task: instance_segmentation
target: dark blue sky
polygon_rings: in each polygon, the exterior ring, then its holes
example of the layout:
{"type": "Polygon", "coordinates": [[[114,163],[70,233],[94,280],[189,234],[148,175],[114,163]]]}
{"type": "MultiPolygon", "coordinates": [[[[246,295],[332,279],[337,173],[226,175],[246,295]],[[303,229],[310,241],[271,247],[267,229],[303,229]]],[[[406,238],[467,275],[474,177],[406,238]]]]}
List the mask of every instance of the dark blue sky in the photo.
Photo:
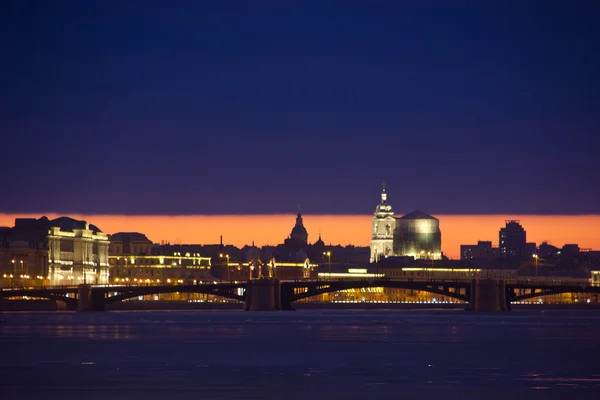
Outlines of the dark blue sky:
{"type": "Polygon", "coordinates": [[[271,2],[197,1],[10,1],[1,5],[0,124],[3,169],[0,200],[0,212],[124,213],[185,214],[293,212],[299,202],[306,213],[371,213],[378,201],[381,181],[387,181],[391,202],[396,210],[420,209],[432,213],[600,213],[600,5],[597,1],[473,2],[467,6],[454,6],[459,2],[430,2],[275,1],[271,2]]]}

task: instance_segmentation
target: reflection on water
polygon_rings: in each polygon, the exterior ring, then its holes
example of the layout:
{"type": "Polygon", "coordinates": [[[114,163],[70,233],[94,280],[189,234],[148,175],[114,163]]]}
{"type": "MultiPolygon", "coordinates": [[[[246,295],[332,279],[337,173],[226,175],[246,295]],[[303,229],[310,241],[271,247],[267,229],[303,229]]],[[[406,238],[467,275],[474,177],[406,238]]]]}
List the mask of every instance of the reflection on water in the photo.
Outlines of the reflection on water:
{"type": "Polygon", "coordinates": [[[307,311],[285,313],[248,313],[232,311],[64,313],[10,313],[3,316],[9,322],[0,326],[2,399],[28,399],[41,396],[64,399],[97,398],[151,399],[168,398],[292,399],[321,398],[366,399],[375,397],[434,398],[596,398],[600,390],[600,359],[596,351],[600,328],[600,313],[593,311],[522,311],[493,315],[466,313],[462,311],[307,311]]]}

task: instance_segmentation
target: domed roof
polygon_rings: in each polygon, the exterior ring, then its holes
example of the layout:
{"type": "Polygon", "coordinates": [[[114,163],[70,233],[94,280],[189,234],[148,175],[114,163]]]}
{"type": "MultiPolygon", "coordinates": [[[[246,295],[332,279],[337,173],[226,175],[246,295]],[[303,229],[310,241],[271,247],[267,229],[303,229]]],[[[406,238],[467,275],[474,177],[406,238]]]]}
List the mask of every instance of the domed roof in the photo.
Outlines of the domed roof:
{"type": "Polygon", "coordinates": [[[403,216],[397,219],[402,220],[420,220],[427,219],[432,220],[436,220],[438,219],[426,213],[419,210],[416,210],[403,216]]]}
{"type": "MultiPolygon", "coordinates": [[[[50,225],[54,227],[58,227],[62,230],[60,231],[71,232],[75,229],[86,229],[86,221],[80,221],[69,217],[63,216],[50,221],[50,225]]],[[[89,229],[95,233],[102,232],[99,228],[94,225],[89,224],[89,229]]]]}
{"type": "Polygon", "coordinates": [[[308,234],[306,229],[303,224],[302,216],[300,212],[298,212],[295,226],[292,228],[291,233],[291,237],[294,239],[301,239],[305,241],[307,240],[307,238],[308,234]]]}
{"type": "Polygon", "coordinates": [[[306,228],[302,225],[295,225],[292,230],[291,232],[294,236],[294,234],[306,235],[307,233],[307,232],[306,228]]]}
{"type": "Polygon", "coordinates": [[[325,244],[321,237],[320,233],[318,239],[314,244],[314,246],[323,247],[325,246],[325,244]]]}

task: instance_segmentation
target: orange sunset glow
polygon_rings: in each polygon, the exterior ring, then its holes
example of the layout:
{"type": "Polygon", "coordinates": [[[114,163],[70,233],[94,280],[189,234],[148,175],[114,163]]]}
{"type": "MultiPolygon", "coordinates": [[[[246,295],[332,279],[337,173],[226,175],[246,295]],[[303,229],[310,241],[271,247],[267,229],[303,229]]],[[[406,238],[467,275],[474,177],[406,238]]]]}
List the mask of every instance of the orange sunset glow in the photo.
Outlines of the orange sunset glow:
{"type": "MultiPolygon", "coordinates": [[[[287,237],[295,221],[295,215],[213,215],[157,216],[95,215],[75,215],[68,215],[77,219],[85,220],[110,234],[122,231],[135,231],[143,233],[154,242],[167,241],[173,243],[215,244],[219,242],[221,234],[224,243],[241,247],[254,241],[256,246],[280,244],[287,237]]],[[[582,248],[600,249],[600,215],[553,215],[434,215],[439,219],[442,232],[442,249],[445,255],[454,259],[460,258],[460,244],[474,244],[479,240],[491,240],[494,246],[498,246],[498,232],[506,220],[512,219],[519,220],[527,232],[527,241],[539,243],[545,240],[558,247],[566,243],[577,243],[582,248]]],[[[309,242],[316,241],[320,232],[325,243],[364,246],[369,246],[372,215],[311,215],[303,215],[305,225],[309,233],[309,242]]],[[[15,218],[40,218],[41,214],[0,214],[0,226],[13,226],[15,218]]],[[[62,216],[57,214],[45,214],[50,220],[62,216]]]]}

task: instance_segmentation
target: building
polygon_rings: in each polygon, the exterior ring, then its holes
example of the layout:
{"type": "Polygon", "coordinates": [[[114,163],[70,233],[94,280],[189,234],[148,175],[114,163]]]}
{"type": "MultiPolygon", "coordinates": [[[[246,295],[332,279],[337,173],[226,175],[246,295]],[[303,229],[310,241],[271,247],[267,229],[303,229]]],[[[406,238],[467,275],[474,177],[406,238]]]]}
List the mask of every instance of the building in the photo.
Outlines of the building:
{"type": "Polygon", "coordinates": [[[109,254],[114,256],[125,255],[150,255],[153,247],[153,242],[147,238],[144,234],[136,232],[119,232],[109,236],[110,241],[109,254]]]}
{"type": "Polygon", "coordinates": [[[284,240],[284,244],[287,249],[291,251],[296,251],[305,250],[308,244],[308,234],[306,229],[303,224],[303,220],[302,215],[300,211],[298,211],[296,219],[296,224],[292,229],[290,234],[288,238],[284,240]]]}
{"type": "Polygon", "coordinates": [[[49,279],[51,285],[88,283],[109,284],[109,241],[108,236],[95,226],[89,224],[85,221],[79,221],[66,217],[62,217],[53,221],[48,234],[49,279]]]}
{"type": "Polygon", "coordinates": [[[0,286],[39,286],[48,283],[48,257],[47,242],[45,236],[44,231],[27,229],[22,219],[17,219],[14,227],[0,227],[0,286]]]}
{"type": "Polygon", "coordinates": [[[441,260],[441,232],[439,226],[439,220],[421,211],[417,210],[403,216],[396,220],[396,228],[394,232],[394,250],[397,255],[404,256],[411,256],[417,259],[428,259],[441,260]]]}
{"type": "Polygon", "coordinates": [[[387,201],[387,191],[384,183],[381,195],[381,202],[377,205],[372,222],[372,233],[370,251],[370,262],[374,263],[385,257],[398,256],[410,256],[417,259],[431,259],[438,260],[442,258],[441,245],[441,231],[439,227],[439,220],[421,211],[414,211],[399,218],[395,217],[391,206],[387,201]]]}
{"type": "Polygon", "coordinates": [[[381,201],[376,207],[372,223],[371,253],[370,262],[377,262],[380,258],[395,255],[394,248],[394,231],[396,227],[396,220],[391,206],[387,202],[387,195],[385,183],[382,188],[381,201]]]}
{"type": "Polygon", "coordinates": [[[201,256],[201,245],[156,245],[143,234],[136,232],[120,232],[111,236],[110,255],[109,254],[111,283],[127,283],[131,284],[148,283],[193,283],[193,281],[209,281],[213,280],[211,268],[211,257],[201,256]]]}
{"type": "Polygon", "coordinates": [[[503,257],[526,257],[526,232],[517,220],[506,220],[506,226],[500,229],[499,236],[499,241],[500,255],[503,257]]]}
{"type": "Polygon", "coordinates": [[[43,217],[39,219],[31,218],[16,218],[14,227],[2,229],[0,244],[0,270],[4,285],[69,285],[85,283],[106,284],[109,280],[109,261],[108,257],[109,243],[108,236],[97,227],[84,221],[80,221],[67,217],[61,217],[53,220],[43,217]]]}
{"type": "Polygon", "coordinates": [[[460,245],[460,260],[479,259],[483,259],[488,258],[494,256],[492,248],[492,241],[478,241],[477,245],[460,245]]]}

